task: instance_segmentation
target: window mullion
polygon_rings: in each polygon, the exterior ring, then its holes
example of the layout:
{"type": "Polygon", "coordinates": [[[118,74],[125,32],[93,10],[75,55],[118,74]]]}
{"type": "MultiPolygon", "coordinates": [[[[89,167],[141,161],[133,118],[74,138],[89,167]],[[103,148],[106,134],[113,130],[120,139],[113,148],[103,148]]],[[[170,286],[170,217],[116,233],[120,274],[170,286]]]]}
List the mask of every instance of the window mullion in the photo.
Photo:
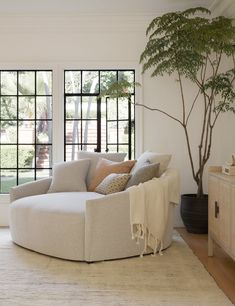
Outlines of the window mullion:
{"type": "Polygon", "coordinates": [[[17,71],[17,84],[16,82],[17,90],[17,111],[16,109],[17,129],[16,148],[16,162],[17,160],[16,166],[17,170],[16,171],[16,185],[18,185],[19,181],[19,169],[18,171],[19,165],[19,151],[18,153],[19,147],[19,71],[17,71]]]}

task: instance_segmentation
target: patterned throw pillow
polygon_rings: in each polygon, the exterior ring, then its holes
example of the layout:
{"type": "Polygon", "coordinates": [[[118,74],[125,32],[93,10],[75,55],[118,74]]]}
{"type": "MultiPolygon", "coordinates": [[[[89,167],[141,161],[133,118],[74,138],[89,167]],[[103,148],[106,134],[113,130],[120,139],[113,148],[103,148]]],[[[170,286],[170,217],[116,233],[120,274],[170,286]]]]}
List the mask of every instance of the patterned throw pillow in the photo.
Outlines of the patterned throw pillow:
{"type": "Polygon", "coordinates": [[[104,180],[96,187],[95,192],[100,193],[105,195],[119,192],[124,190],[126,185],[128,181],[131,176],[130,174],[121,174],[113,173],[104,178],[104,180]]]}
{"type": "Polygon", "coordinates": [[[126,189],[132,186],[137,185],[141,183],[143,183],[155,177],[159,177],[159,169],[160,165],[159,163],[156,163],[152,164],[146,164],[140,168],[135,171],[132,175],[126,186],[126,189]]]}
{"type": "Polygon", "coordinates": [[[130,160],[122,162],[113,162],[109,160],[101,158],[97,164],[93,177],[88,187],[88,191],[94,191],[97,186],[102,182],[105,177],[112,173],[130,173],[131,170],[135,163],[135,160],[130,160]]]}

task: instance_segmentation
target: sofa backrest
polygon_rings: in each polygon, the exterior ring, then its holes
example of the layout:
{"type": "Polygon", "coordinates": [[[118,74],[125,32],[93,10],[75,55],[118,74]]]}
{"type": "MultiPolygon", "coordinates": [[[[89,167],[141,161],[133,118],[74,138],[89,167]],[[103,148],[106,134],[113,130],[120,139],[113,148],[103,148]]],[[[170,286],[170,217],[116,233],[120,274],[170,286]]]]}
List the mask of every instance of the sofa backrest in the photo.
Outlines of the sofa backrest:
{"type": "Polygon", "coordinates": [[[97,164],[99,159],[102,158],[109,159],[107,160],[118,162],[124,161],[125,157],[126,157],[126,153],[107,153],[89,152],[82,151],[78,152],[78,159],[85,159],[87,158],[91,160],[87,176],[87,184],[89,187],[92,178],[94,174],[95,170],[97,164]]]}

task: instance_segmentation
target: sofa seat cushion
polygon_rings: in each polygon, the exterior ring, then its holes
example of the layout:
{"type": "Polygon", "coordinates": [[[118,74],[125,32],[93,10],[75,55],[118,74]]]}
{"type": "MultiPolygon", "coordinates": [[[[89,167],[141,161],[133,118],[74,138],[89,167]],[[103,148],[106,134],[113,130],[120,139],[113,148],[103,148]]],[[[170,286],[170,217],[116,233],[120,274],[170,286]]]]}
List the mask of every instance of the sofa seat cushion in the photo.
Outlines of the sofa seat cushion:
{"type": "Polygon", "coordinates": [[[75,213],[79,212],[80,213],[85,211],[85,204],[87,200],[99,198],[104,196],[100,194],[95,192],[61,192],[59,193],[55,193],[45,194],[27,197],[15,201],[11,204],[11,208],[18,209],[16,208],[25,209],[31,211],[42,211],[54,213],[75,213]]]}
{"type": "Polygon", "coordinates": [[[86,203],[87,200],[100,198],[104,195],[92,192],[68,192],[64,193],[53,193],[27,197],[14,201],[10,206],[10,220],[11,232],[13,241],[22,246],[47,255],[74,260],[84,260],[85,219],[86,203]]]}

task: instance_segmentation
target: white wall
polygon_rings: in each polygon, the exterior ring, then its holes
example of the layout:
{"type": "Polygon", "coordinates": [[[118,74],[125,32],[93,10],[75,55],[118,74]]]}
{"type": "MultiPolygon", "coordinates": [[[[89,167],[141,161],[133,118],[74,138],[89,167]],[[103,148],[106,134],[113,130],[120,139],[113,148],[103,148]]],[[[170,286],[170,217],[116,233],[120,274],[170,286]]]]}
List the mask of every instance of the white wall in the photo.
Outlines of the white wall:
{"type": "MultiPolygon", "coordinates": [[[[146,44],[145,33],[146,26],[153,16],[88,16],[79,17],[72,15],[67,17],[61,16],[9,16],[5,15],[0,18],[1,56],[1,63],[0,68],[9,66],[13,67],[19,65],[24,66],[28,64],[47,68],[53,65],[60,71],[64,68],[70,67],[77,68],[132,68],[138,66],[140,54],[146,44]]],[[[157,113],[144,111],[144,128],[143,132],[144,140],[144,149],[149,149],[155,151],[173,153],[171,165],[179,169],[182,177],[182,193],[195,192],[195,184],[192,182],[188,158],[186,151],[184,136],[177,124],[157,113]]],[[[151,79],[147,73],[143,80],[142,96],[138,97],[139,101],[152,106],[163,106],[174,114],[180,114],[179,101],[179,91],[176,83],[169,78],[151,79]]],[[[235,130],[235,117],[231,115],[225,115],[219,122],[213,148],[214,154],[209,164],[222,164],[235,150],[234,138],[231,132],[235,130]]],[[[192,130],[195,140],[198,136],[197,121],[201,118],[196,118],[192,125],[192,130]]],[[[63,100],[59,98],[60,92],[55,94],[56,104],[60,104],[63,100]]],[[[189,96],[193,93],[193,89],[189,83],[186,90],[189,96]]],[[[0,215],[5,214],[5,206],[0,206],[0,215]]],[[[176,225],[182,225],[177,212],[176,225]]],[[[62,92],[62,88],[57,87],[58,91],[62,92]]],[[[7,224],[4,220],[1,224],[7,224]]]]}

